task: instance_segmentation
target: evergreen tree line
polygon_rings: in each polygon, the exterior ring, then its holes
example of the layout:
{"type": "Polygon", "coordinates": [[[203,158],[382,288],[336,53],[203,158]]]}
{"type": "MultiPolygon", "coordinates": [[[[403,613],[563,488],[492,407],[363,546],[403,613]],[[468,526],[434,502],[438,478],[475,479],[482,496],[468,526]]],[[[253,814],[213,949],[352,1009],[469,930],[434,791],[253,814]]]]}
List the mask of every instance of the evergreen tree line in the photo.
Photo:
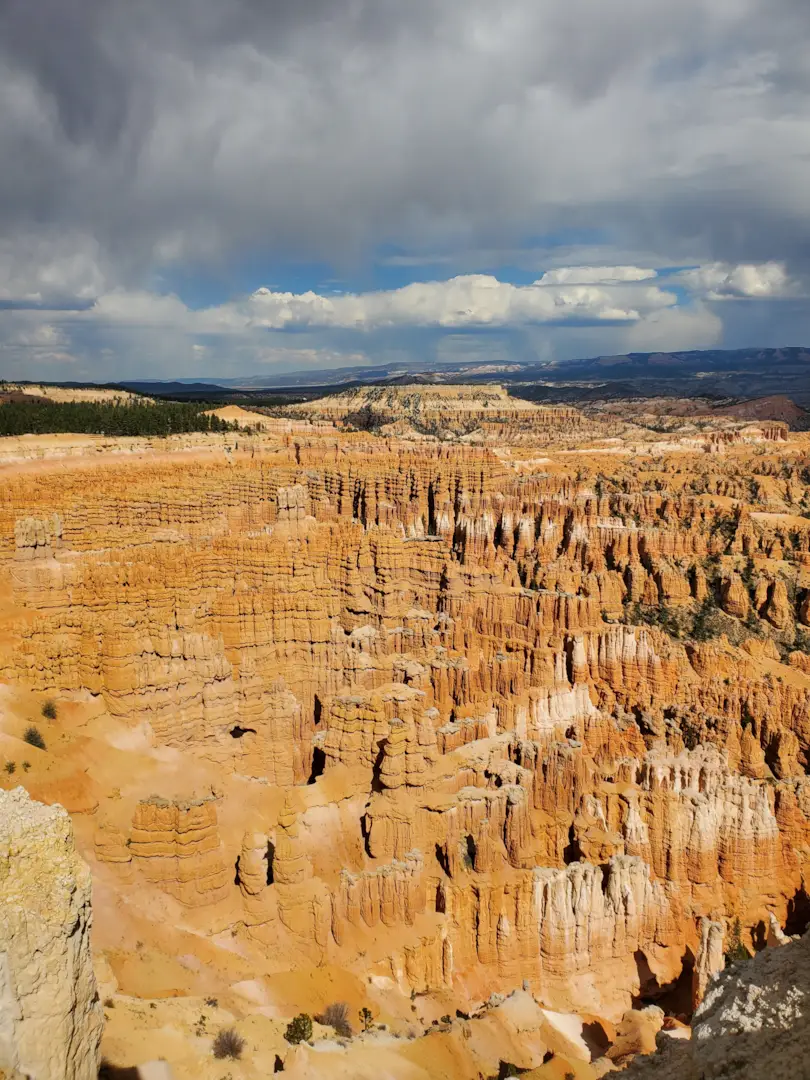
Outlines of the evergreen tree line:
{"type": "Polygon", "coordinates": [[[0,436],[30,434],[63,433],[144,436],[160,436],[189,432],[223,432],[237,429],[234,425],[218,417],[205,415],[206,405],[197,403],[129,401],[83,402],[15,402],[0,403],[0,436]]]}

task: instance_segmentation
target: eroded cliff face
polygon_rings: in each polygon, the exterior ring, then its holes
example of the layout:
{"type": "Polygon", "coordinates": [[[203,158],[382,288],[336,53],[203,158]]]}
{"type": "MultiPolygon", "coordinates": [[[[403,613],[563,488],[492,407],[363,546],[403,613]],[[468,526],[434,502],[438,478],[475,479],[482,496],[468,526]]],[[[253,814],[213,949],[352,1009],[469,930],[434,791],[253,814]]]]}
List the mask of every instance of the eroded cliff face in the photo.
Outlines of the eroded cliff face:
{"type": "MultiPolygon", "coordinates": [[[[9,688],[39,702],[53,696],[65,716],[24,780],[43,799],[69,795],[106,898],[118,897],[133,918],[154,912],[192,935],[228,935],[270,978],[276,972],[332,966],[371,980],[367,994],[387,995],[385,1009],[414,995],[443,1002],[445,1011],[524,987],[549,1008],[619,1021],[632,1004],[678,999],[687,1013],[703,994],[736,921],[752,950],[774,918],[795,925],[808,903],[804,892],[810,864],[810,472],[807,438],[788,436],[779,424],[664,435],[629,427],[619,438],[600,439],[583,419],[572,450],[567,415],[521,422],[519,439],[477,446],[268,421],[267,431],[236,438],[228,452],[111,458],[40,474],[0,473],[0,568],[11,597],[4,609],[0,669],[9,688]]],[[[141,962],[157,929],[138,923],[141,960],[120,960],[125,945],[115,938],[121,972],[141,962]]],[[[490,423],[467,408],[465,423],[490,423]]]]}
{"type": "Polygon", "coordinates": [[[75,852],[70,818],[61,807],[47,807],[32,801],[22,787],[8,792],[0,791],[0,1068],[42,1080],[95,1080],[98,1071],[102,1016],[90,952],[90,871],[75,852]]]}

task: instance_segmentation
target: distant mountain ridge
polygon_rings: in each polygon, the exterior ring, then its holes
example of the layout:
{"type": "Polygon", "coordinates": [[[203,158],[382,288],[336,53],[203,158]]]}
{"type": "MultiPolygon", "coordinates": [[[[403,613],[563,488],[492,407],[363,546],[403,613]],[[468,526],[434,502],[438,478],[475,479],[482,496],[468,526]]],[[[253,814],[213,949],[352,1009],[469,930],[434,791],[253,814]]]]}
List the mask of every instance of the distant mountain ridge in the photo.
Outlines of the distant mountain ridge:
{"type": "MultiPolygon", "coordinates": [[[[762,348],[635,352],[562,361],[462,361],[437,363],[423,359],[376,365],[356,365],[332,369],[308,369],[292,372],[220,378],[128,379],[103,384],[107,389],[117,387],[142,394],[173,399],[224,401],[264,398],[263,404],[281,404],[308,399],[357,386],[411,384],[480,384],[497,382],[515,394],[540,403],[581,402],[606,398],[703,397],[727,403],[786,395],[804,409],[810,408],[810,347],[762,348]]],[[[91,384],[64,382],[55,385],[67,388],[91,384]]]]}
{"type": "Polygon", "coordinates": [[[771,373],[775,368],[810,377],[810,348],[801,347],[637,352],[561,361],[508,361],[483,363],[479,360],[438,363],[424,360],[406,361],[377,365],[355,365],[332,369],[312,369],[274,374],[216,378],[180,378],[165,382],[158,380],[121,380],[120,386],[141,390],[152,390],[158,386],[180,388],[187,392],[217,389],[282,389],[402,381],[414,382],[414,375],[428,382],[482,382],[521,383],[541,380],[553,383],[569,379],[608,378],[687,376],[698,377],[713,373],[771,373]]]}

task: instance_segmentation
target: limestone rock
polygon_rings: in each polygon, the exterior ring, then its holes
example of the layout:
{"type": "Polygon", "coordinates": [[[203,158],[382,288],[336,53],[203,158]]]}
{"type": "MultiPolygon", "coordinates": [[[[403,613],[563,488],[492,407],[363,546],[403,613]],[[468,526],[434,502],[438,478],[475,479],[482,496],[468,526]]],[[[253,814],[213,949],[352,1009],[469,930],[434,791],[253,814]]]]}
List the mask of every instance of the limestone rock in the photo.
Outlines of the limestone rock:
{"type": "Polygon", "coordinates": [[[0,793],[0,1066],[43,1080],[96,1080],[103,1019],[90,952],[90,872],[75,852],[70,818],[60,806],[47,807],[32,801],[22,788],[0,793]]]}
{"type": "Polygon", "coordinates": [[[269,873],[273,870],[268,865],[268,841],[265,835],[255,832],[246,832],[242,841],[242,848],[238,863],[238,875],[240,888],[246,896],[260,896],[267,887],[269,873]]]}
{"type": "Polygon", "coordinates": [[[702,1002],[711,978],[725,967],[725,962],[723,950],[724,934],[724,925],[703,917],[700,922],[700,937],[693,971],[692,990],[693,1007],[695,1008],[702,1002]]]}
{"type": "Polygon", "coordinates": [[[312,865],[301,845],[298,814],[288,798],[279,818],[279,827],[276,838],[273,873],[275,884],[283,886],[300,884],[312,877],[312,865]]]}

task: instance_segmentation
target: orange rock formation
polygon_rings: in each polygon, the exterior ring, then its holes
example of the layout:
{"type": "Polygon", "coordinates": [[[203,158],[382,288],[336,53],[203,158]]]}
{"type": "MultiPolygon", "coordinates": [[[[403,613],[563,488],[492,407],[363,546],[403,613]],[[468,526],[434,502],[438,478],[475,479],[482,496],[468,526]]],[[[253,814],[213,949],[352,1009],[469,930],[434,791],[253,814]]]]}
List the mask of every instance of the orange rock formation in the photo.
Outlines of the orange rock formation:
{"type": "MultiPolygon", "coordinates": [[[[543,1008],[598,1019],[606,1033],[640,1000],[683,1014],[699,1001],[736,920],[751,949],[769,930],[803,918],[810,856],[810,446],[806,437],[749,425],[715,442],[628,426],[619,440],[582,418],[495,398],[515,438],[495,446],[486,433],[491,407],[457,409],[456,421],[485,426],[483,444],[369,433],[267,419],[266,431],[215,437],[201,451],[69,459],[59,471],[0,468],[0,568],[7,586],[0,644],[0,673],[15,702],[57,701],[60,718],[24,782],[47,802],[75,792],[77,837],[99,881],[99,905],[122,905],[130,941],[102,921],[97,943],[124,982],[142,993],[144,950],[167,951],[166,926],[186,936],[182,949],[219,972],[235,965],[233,948],[270,984],[284,972],[339,970],[357,980],[374,1011],[410,1023],[412,994],[453,1016],[494,993],[530,992],[543,1008]]],[[[21,762],[25,704],[8,708],[3,753],[21,762]]],[[[442,419],[452,400],[432,389],[409,414],[442,419]]],[[[344,420],[341,402],[298,412],[344,420]]],[[[176,974],[188,994],[205,980],[176,974]]]]}

